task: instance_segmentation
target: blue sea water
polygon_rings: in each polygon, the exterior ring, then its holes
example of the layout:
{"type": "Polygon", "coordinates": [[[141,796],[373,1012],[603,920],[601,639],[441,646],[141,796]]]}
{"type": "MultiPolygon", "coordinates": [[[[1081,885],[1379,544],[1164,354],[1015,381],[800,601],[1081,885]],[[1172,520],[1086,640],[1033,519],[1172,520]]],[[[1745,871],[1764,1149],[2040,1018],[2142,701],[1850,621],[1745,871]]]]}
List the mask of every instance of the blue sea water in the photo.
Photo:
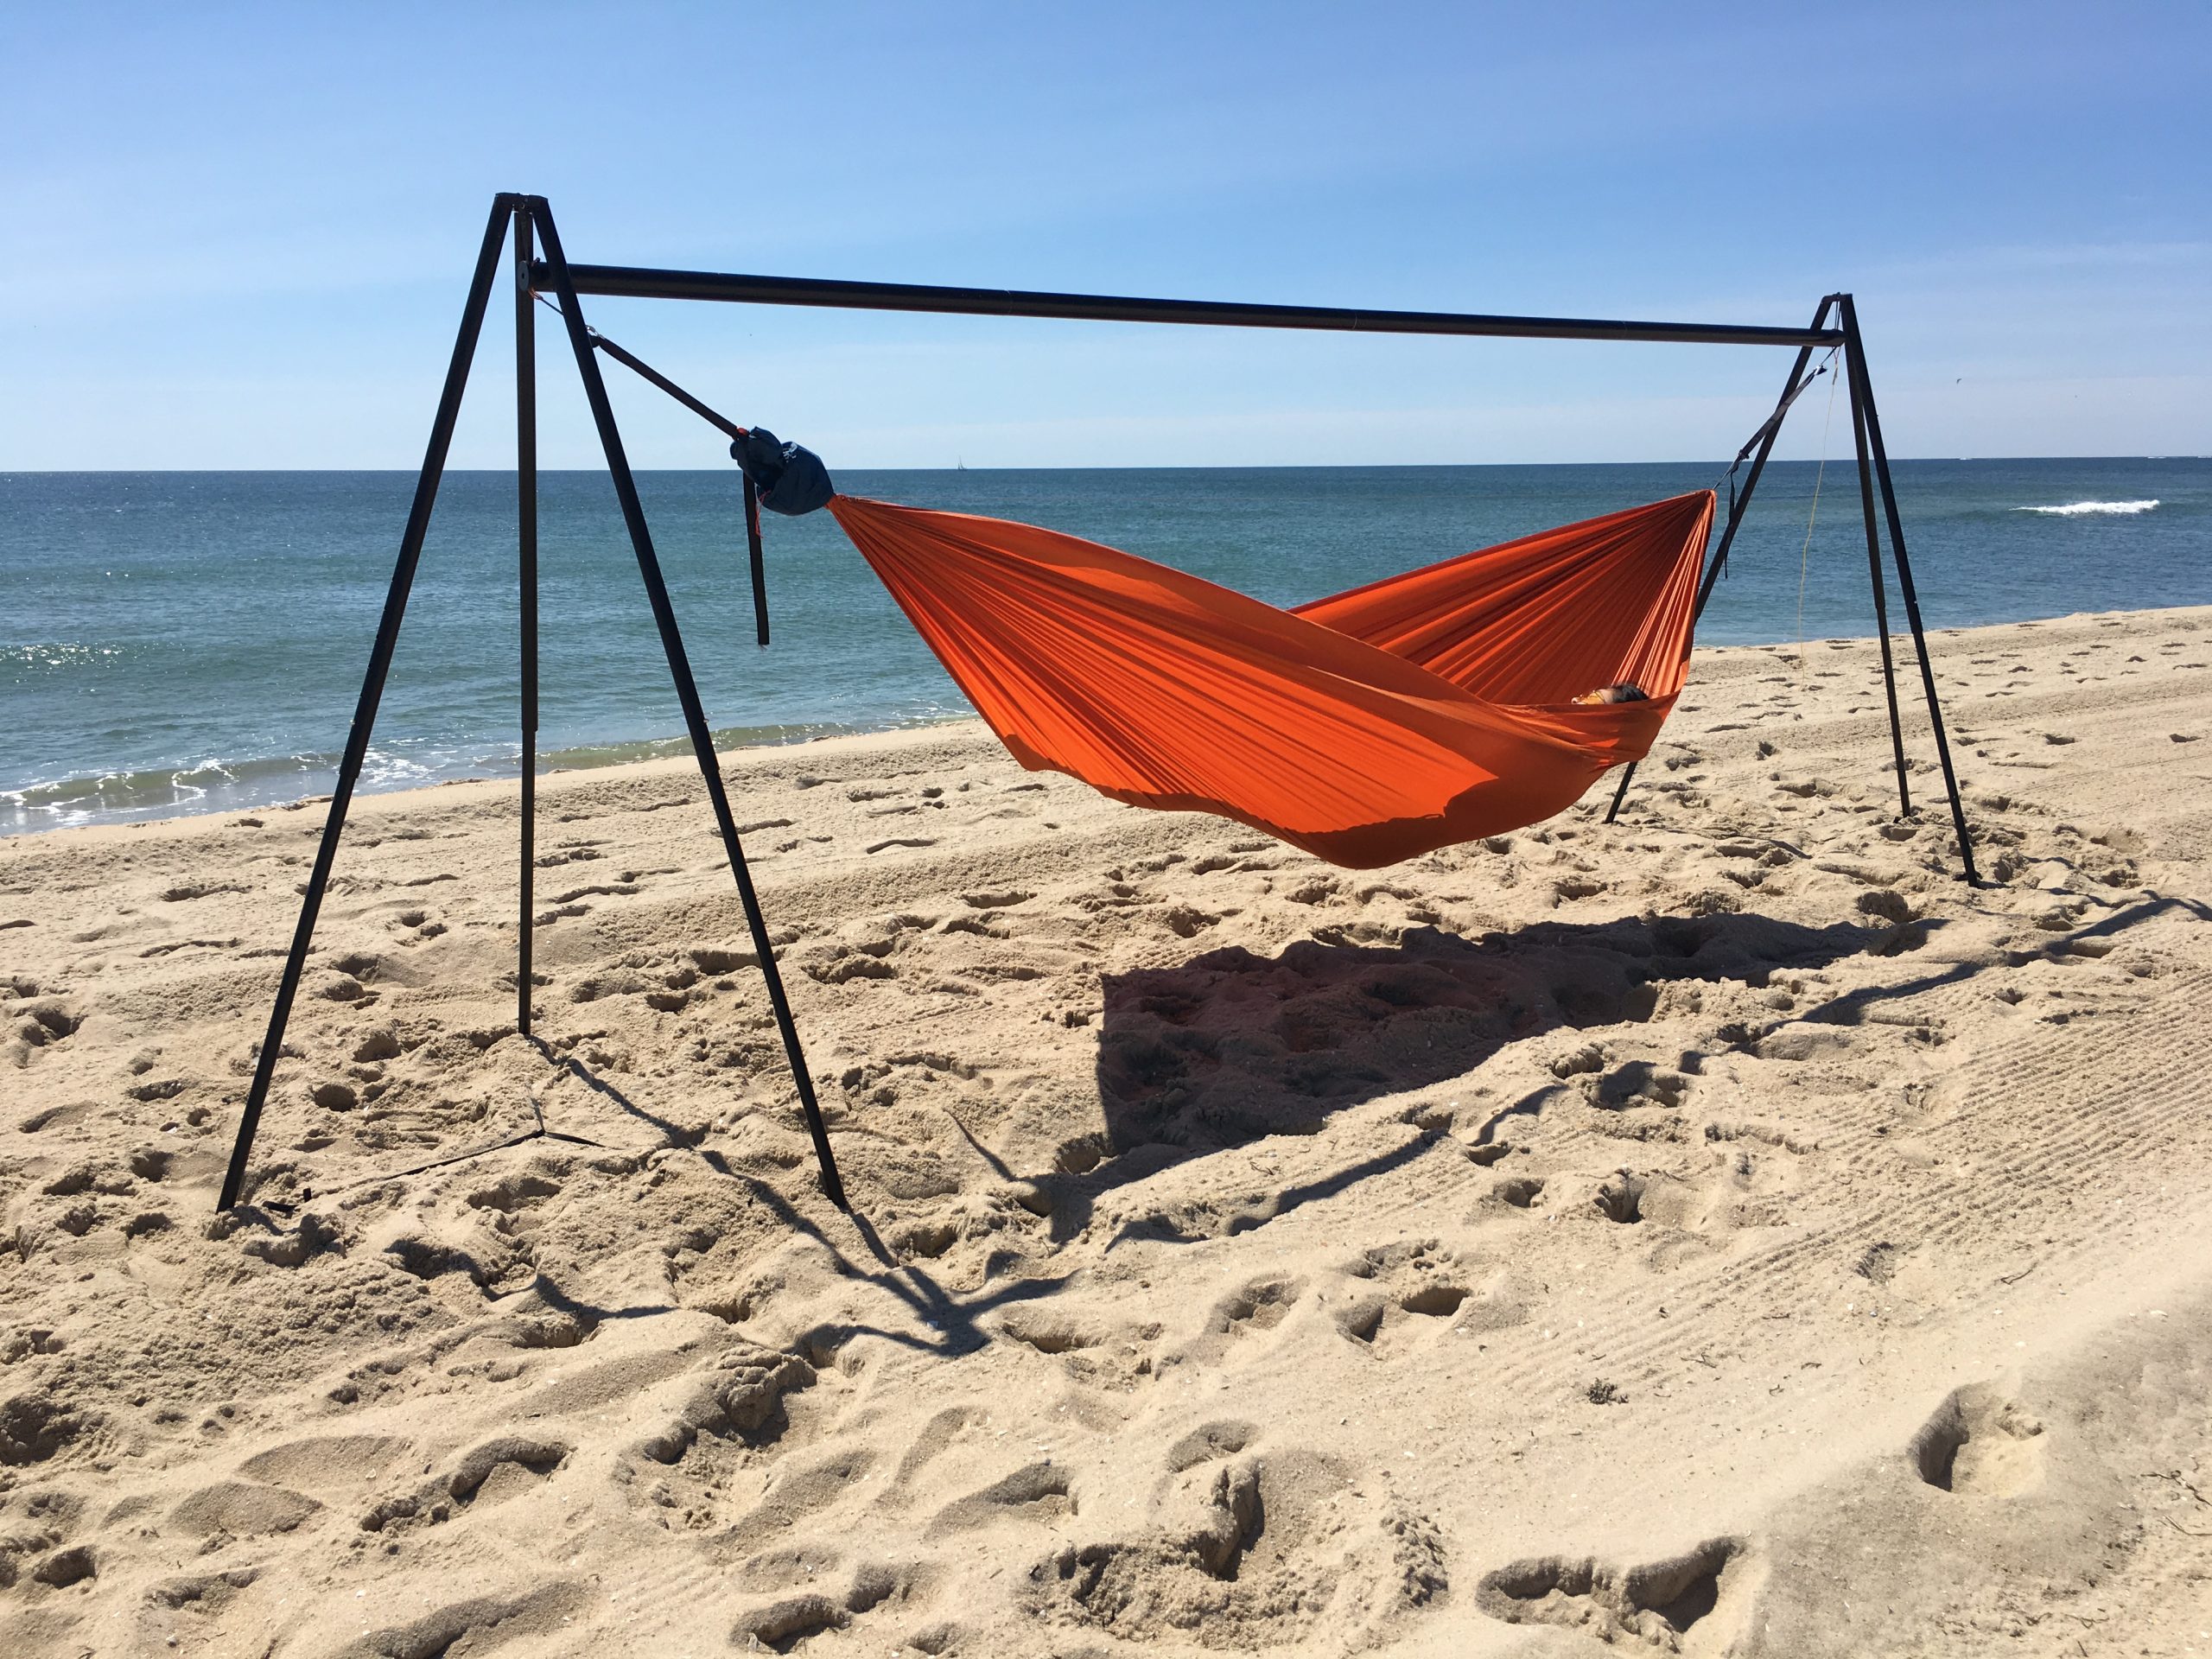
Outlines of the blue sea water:
{"type": "MultiPolygon", "coordinates": [[[[0,474],[0,834],[289,800],[330,789],[414,485],[411,473],[0,474]]],[[[839,473],[848,493],[1044,524],[1173,564],[1279,604],[1294,602],[1534,531],[1717,482],[1720,464],[839,473]]],[[[773,647],[754,645],[734,469],[641,474],[639,484],[710,717],[726,745],[922,723],[963,713],[966,705],[827,514],[766,524],[773,647]]],[[[1932,629],[2096,610],[2212,602],[2212,462],[2202,459],[1903,461],[1896,477],[1924,613],[1932,629]]],[[[458,472],[446,479],[378,720],[365,787],[513,773],[518,762],[513,475],[458,472]]],[[[608,480],[599,472],[542,477],[543,766],[574,767],[672,751],[682,721],[608,480]]],[[[1847,461],[1819,476],[1812,462],[1771,466],[1700,633],[1704,644],[1758,643],[1871,634],[1873,617],[1854,468],[1847,461]]]]}

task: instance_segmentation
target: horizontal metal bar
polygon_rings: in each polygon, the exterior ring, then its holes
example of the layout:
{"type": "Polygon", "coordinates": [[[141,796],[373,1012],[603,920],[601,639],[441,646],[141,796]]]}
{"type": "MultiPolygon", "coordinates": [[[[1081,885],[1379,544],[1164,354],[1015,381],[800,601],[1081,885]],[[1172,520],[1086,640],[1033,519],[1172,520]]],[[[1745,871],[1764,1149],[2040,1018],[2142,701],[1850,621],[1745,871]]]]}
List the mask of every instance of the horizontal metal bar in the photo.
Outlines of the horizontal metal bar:
{"type": "MultiPolygon", "coordinates": [[[[766,276],[575,264],[569,269],[578,294],[862,309],[1422,335],[1473,335],[1554,339],[1814,346],[1840,345],[1844,336],[1838,329],[1557,318],[1137,298],[1048,292],[766,276]]],[[[540,261],[532,280],[550,289],[551,275],[540,261]]]]}

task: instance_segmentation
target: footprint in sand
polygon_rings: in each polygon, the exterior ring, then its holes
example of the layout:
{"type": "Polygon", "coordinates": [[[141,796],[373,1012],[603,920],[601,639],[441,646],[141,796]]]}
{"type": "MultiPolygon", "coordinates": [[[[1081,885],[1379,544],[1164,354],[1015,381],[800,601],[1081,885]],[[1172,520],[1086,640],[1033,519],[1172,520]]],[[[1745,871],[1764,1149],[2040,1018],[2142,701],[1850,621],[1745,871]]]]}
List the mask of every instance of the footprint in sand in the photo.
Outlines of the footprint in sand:
{"type": "Polygon", "coordinates": [[[587,839],[562,843],[554,849],[537,855],[533,863],[538,868],[554,868],[572,862],[594,861],[604,856],[598,849],[599,842],[587,839]]]}
{"type": "Polygon", "coordinates": [[[1007,908],[1027,902],[1035,895],[1026,891],[1010,889],[1002,891],[989,891],[972,893],[961,895],[963,902],[973,909],[984,910],[1007,908]]]}
{"type": "Polygon", "coordinates": [[[366,1631],[341,1651],[350,1655],[455,1655],[488,1651],[523,1633],[548,1633],[562,1630],[583,1613],[593,1597],[583,1584],[554,1580],[514,1595],[474,1597],[442,1605],[401,1626],[366,1631]]]}
{"type": "Polygon", "coordinates": [[[963,1236],[961,1224],[954,1219],[925,1217],[909,1223],[891,1235],[888,1242],[903,1261],[935,1260],[943,1257],[963,1236]]]}
{"type": "Polygon", "coordinates": [[[171,1511],[170,1521],[179,1532],[194,1538],[207,1539],[218,1535],[258,1536],[293,1531],[323,1509],[318,1501],[287,1488],[245,1481],[225,1481],[202,1489],[186,1497],[171,1511]]]}
{"type": "Polygon", "coordinates": [[[1750,1609],[1750,1560],[1742,1541],[1726,1537],[1711,1540],[1682,1554],[1642,1565],[1623,1566],[1594,1560],[1547,1556],[1517,1561],[1485,1574],[1476,1586],[1475,1604],[1484,1613],[1511,1624],[1544,1624],[1578,1628],[1611,1645],[1631,1642],[1663,1652],[1679,1651],[1682,1637],[1700,1626],[1700,1639],[1718,1625],[1720,1645],[1701,1640],[1701,1650],[1715,1651],[1739,1630],[1750,1609]]]}
{"type": "Polygon", "coordinates": [[[169,887],[160,895],[163,901],[174,903],[188,901],[224,893],[241,893],[251,891],[245,885],[235,883],[197,883],[169,887]]]}
{"type": "MultiPolygon", "coordinates": [[[[1243,1425],[1211,1425],[1179,1440],[1141,1528],[1062,1546],[1033,1565],[1016,1586],[1016,1597],[1027,1614],[1045,1623],[1085,1626],[1124,1643],[1185,1646],[1196,1628],[1219,1633],[1215,1645],[1269,1652],[1294,1644],[1335,1606],[1358,1606],[1376,1618],[1393,1618],[1430,1605],[1449,1587],[1443,1539],[1431,1519],[1395,1500],[1367,1498],[1333,1459],[1291,1447],[1253,1453],[1243,1425]]],[[[1372,1640],[1355,1638],[1330,1644],[1333,1652],[1364,1649],[1372,1640]]]]}
{"type": "Polygon", "coordinates": [[[1690,1093],[1691,1080],[1679,1071],[1643,1060],[1631,1060],[1617,1065],[1599,1075],[1591,1093],[1591,1103],[1602,1109],[1618,1111],[1654,1106],[1669,1109],[1680,1109],[1690,1093]]]}
{"type": "Polygon", "coordinates": [[[1470,1281],[1455,1258],[1439,1251],[1434,1239],[1406,1240],[1367,1249],[1346,1271],[1354,1278],[1371,1281],[1374,1290],[1357,1296],[1337,1322],[1344,1334],[1361,1343],[1377,1345],[1384,1337],[1434,1320],[1447,1320],[1457,1313],[1470,1294],[1470,1281]]]}
{"type": "Polygon", "coordinates": [[[250,1457],[240,1467],[240,1472],[257,1482],[312,1492],[341,1490],[359,1485],[382,1474],[410,1449],[410,1443],[401,1437],[375,1434],[318,1436],[282,1444],[250,1457]]]}
{"type": "MultiPolygon", "coordinates": [[[[740,1613],[730,1635],[733,1645],[748,1649],[789,1653],[817,1634],[849,1629],[856,1617],[893,1608],[911,1612],[926,1603],[938,1575],[927,1567],[897,1567],[878,1560],[856,1564],[846,1589],[838,1596],[814,1590],[785,1597],[740,1613]]],[[[751,1578],[783,1576],[790,1582],[815,1581],[823,1567],[836,1564],[836,1553],[817,1547],[753,1558],[742,1569],[751,1578]]],[[[955,1650],[957,1627],[941,1625],[912,1634],[906,1642],[891,1643],[893,1652],[951,1653],[955,1650]]]]}
{"type": "Polygon", "coordinates": [[[531,1212],[563,1191],[560,1184],[540,1174],[527,1172],[506,1177],[489,1186],[469,1192],[466,1202],[473,1208],[489,1212],[491,1224],[496,1230],[510,1234],[531,1232],[538,1224],[531,1212]]]}
{"type": "Polygon", "coordinates": [[[1269,1279],[1255,1281],[1233,1293],[1217,1306],[1208,1326],[1214,1333],[1236,1337],[1271,1329],[1281,1324],[1300,1292],[1295,1281],[1269,1279]]]}
{"type": "Polygon", "coordinates": [[[2041,1480],[2045,1452],[2044,1426],[2001,1392],[1985,1385],[1972,1385],[1952,1392],[1909,1443],[1905,1455],[1921,1480],[1936,1490],[1974,1497],[2008,1497],[2024,1492],[2041,1480]]]}
{"type": "Polygon", "coordinates": [[[1207,1462],[1226,1458],[1245,1450],[1257,1436],[1258,1431],[1254,1424],[1235,1419],[1205,1423],[1184,1434],[1170,1447],[1166,1463],[1170,1473],[1179,1473],[1207,1462]]]}
{"type": "Polygon", "coordinates": [[[995,939],[1005,939],[1012,937],[1009,930],[994,925],[980,918],[956,916],[946,919],[938,931],[944,934],[964,933],[995,939]]]}
{"type": "Polygon", "coordinates": [[[390,1495],[373,1503],[359,1519],[363,1531],[381,1533],[418,1524],[441,1524],[451,1519],[461,1509],[493,1506],[531,1488],[551,1475],[566,1461],[572,1449],[565,1441],[532,1437],[503,1436],[480,1445],[461,1458],[448,1474],[408,1492],[390,1495]]]}
{"type": "Polygon", "coordinates": [[[59,1001],[40,1001],[22,1011],[22,1017],[16,1022],[15,1042],[20,1046],[19,1052],[25,1054],[51,1047],[74,1035],[83,1024],[82,1018],[59,1001]]]}
{"type": "Polygon", "coordinates": [[[730,1527],[724,1537],[730,1547],[745,1550],[785,1531],[798,1522],[861,1493],[863,1483],[875,1465],[876,1453],[864,1447],[848,1445],[796,1465],[785,1465],[759,1503],[730,1527]]]}
{"type": "Polygon", "coordinates": [[[825,959],[804,964],[804,971],[813,979],[823,984],[842,985],[855,980],[887,980],[898,977],[898,970],[887,959],[894,941],[882,940],[833,947],[825,959]]]}
{"type": "Polygon", "coordinates": [[[1644,1219],[1643,1206],[1647,1186],[1645,1179],[1624,1169],[1607,1178],[1592,1196],[1592,1206],[1605,1220],[1618,1224],[1638,1224],[1644,1219]]]}
{"type": "Polygon", "coordinates": [[[1528,1211],[1540,1201],[1546,1187],[1544,1177],[1526,1174],[1512,1174],[1497,1178],[1483,1201],[1484,1208],[1528,1211]]]}
{"type": "Polygon", "coordinates": [[[928,1523],[924,1535],[936,1537],[974,1530],[1008,1520],[1031,1524],[1074,1516],[1079,1512],[1068,1467],[1048,1460],[1024,1465],[984,1488],[945,1505],[928,1523]]]}
{"type": "Polygon", "coordinates": [[[977,1440],[989,1440],[990,1414],[976,1407],[949,1407],[934,1413],[911,1440],[875,1501],[878,1507],[895,1512],[908,1509],[918,1496],[924,1495],[930,1484],[922,1478],[938,1459],[955,1450],[971,1446],[977,1440]]]}
{"type": "Polygon", "coordinates": [[[1102,1334],[1060,1313],[1033,1308],[1019,1308],[1008,1313],[999,1324],[1004,1337],[1047,1355],[1064,1355],[1097,1346],[1103,1338],[1102,1334]]]}

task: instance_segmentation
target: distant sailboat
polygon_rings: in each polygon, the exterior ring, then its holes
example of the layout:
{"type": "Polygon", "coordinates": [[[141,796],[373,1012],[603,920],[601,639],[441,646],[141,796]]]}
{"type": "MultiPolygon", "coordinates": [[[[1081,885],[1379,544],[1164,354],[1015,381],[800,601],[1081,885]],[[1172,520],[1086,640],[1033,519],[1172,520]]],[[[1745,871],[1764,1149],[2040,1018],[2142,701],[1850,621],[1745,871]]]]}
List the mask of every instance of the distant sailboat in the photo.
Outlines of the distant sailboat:
{"type": "Polygon", "coordinates": [[[956,462],[956,472],[965,472],[964,458],[957,456],[956,462]]]}

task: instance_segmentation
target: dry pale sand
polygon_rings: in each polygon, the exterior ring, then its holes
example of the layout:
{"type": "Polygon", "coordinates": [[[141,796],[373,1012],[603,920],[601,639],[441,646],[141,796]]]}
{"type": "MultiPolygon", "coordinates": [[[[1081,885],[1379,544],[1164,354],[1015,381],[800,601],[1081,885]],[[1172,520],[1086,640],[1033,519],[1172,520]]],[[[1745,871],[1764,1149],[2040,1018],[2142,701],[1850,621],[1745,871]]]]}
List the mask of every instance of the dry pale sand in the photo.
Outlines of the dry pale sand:
{"type": "Polygon", "coordinates": [[[1916,766],[1916,822],[1897,823],[1871,643],[1710,652],[1618,827],[1597,823],[1604,790],[1554,823],[1369,874],[1339,873],[1230,823],[1122,809],[1064,779],[1025,776],[974,727],[729,756],[728,771],[857,1210],[823,1200],[696,776],[667,763],[550,780],[540,831],[541,1051],[512,1032],[513,787],[478,784],[366,800],[357,810],[263,1135],[252,1208],[213,1220],[218,1177],[321,817],[314,807],[0,842],[0,1187],[13,1254],[0,1281],[0,1651],[10,1655],[703,1655],[755,1644],[808,1654],[2171,1654],[2212,1647],[2212,1103],[2207,1100],[2212,609],[2092,617],[1937,637],[1988,887],[1959,884],[1933,766],[1916,766]],[[564,1135],[480,1153],[542,1121],[564,1135]]]}

